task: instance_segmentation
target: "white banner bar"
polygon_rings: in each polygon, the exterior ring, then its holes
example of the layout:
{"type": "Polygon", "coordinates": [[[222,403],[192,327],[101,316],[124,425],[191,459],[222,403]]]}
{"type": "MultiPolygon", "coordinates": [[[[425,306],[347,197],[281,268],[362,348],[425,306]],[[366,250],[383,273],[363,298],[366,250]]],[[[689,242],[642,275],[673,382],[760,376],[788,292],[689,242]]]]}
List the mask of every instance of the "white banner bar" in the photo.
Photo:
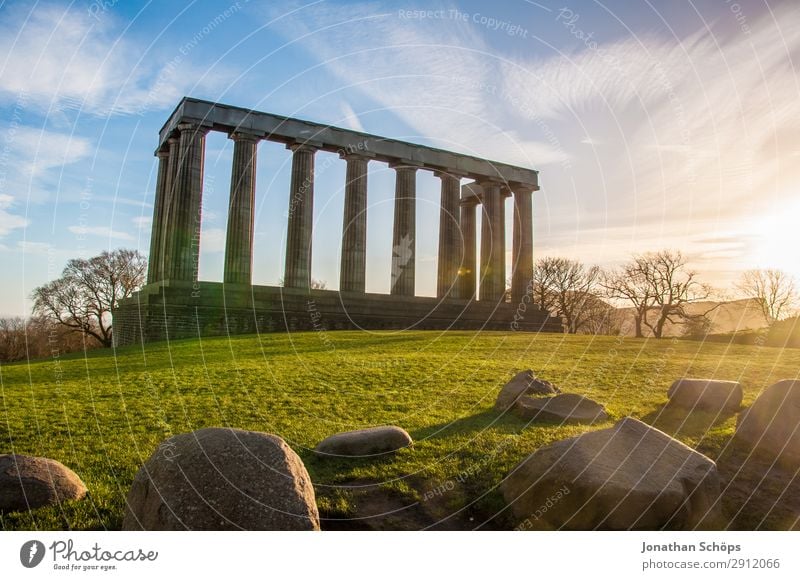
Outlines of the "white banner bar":
{"type": "Polygon", "coordinates": [[[327,580],[459,578],[541,578],[550,573],[562,578],[583,574],[593,578],[672,578],[676,577],[712,579],[799,578],[800,535],[790,532],[722,532],[718,533],[622,532],[426,532],[329,532],[323,533],[283,532],[28,532],[0,532],[0,568],[3,578],[48,578],[52,577],[136,579],[160,577],[205,578],[323,578],[327,580]]]}

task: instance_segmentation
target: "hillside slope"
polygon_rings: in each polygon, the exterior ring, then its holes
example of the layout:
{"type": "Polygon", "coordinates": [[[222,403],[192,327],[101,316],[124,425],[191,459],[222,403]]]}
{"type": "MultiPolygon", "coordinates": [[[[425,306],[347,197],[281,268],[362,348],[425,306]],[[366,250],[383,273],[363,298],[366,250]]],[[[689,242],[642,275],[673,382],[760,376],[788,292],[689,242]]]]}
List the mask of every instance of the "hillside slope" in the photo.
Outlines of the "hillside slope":
{"type": "MultiPolygon", "coordinates": [[[[52,457],[73,469],[86,482],[91,498],[79,503],[27,513],[0,514],[3,529],[119,529],[126,495],[138,466],[170,435],[210,426],[229,426],[281,435],[301,455],[314,481],[324,527],[388,527],[407,529],[454,527],[508,528],[508,516],[496,486],[518,462],[539,447],[630,415],[649,421],[710,456],[717,457],[729,441],[736,417],[691,417],[662,410],[668,387],[675,378],[690,375],[742,380],[748,405],[762,389],[780,379],[799,376],[800,351],[679,341],[513,333],[437,332],[315,332],[178,341],[45,361],[0,366],[0,451],[52,457]],[[589,396],[606,405],[612,420],[593,427],[532,424],[492,410],[498,390],[516,371],[531,368],[566,391],[589,396]],[[416,445],[391,459],[325,462],[310,452],[317,442],[334,432],[383,424],[400,424],[412,434],[416,445]],[[370,511],[348,486],[354,482],[378,493],[387,508],[402,510],[405,519],[392,523],[363,516],[370,511]],[[448,492],[428,501],[423,499],[444,484],[448,492]]],[[[738,514],[737,527],[786,527],[786,511],[738,514]]]]}
{"type": "MultiPolygon", "coordinates": [[[[689,315],[699,315],[707,312],[712,325],[709,333],[716,334],[730,333],[763,328],[767,323],[757,304],[751,299],[742,299],[726,302],[702,301],[691,304],[686,308],[689,315]]],[[[627,334],[633,337],[633,308],[621,308],[617,310],[620,327],[627,329],[627,334]]],[[[667,323],[664,334],[669,337],[680,336],[684,335],[684,325],[667,323]]],[[[651,335],[649,329],[645,328],[645,335],[651,335]]],[[[649,319],[654,323],[654,313],[649,319]]]]}

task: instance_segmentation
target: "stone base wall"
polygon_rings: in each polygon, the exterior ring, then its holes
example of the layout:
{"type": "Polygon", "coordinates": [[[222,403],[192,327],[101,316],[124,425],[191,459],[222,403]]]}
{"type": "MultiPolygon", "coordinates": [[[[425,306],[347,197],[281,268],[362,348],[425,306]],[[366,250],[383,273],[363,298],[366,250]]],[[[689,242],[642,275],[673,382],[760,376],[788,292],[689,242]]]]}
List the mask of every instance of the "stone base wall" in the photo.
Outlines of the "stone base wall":
{"type": "Polygon", "coordinates": [[[564,332],[562,320],[541,311],[532,303],[514,304],[508,303],[490,304],[473,301],[424,297],[400,297],[381,294],[352,294],[326,290],[303,291],[269,286],[241,286],[211,282],[179,283],[167,281],[148,285],[130,298],[122,301],[113,314],[114,343],[119,346],[137,343],[204,336],[228,335],[285,331],[355,329],[462,330],[491,330],[564,332]]]}

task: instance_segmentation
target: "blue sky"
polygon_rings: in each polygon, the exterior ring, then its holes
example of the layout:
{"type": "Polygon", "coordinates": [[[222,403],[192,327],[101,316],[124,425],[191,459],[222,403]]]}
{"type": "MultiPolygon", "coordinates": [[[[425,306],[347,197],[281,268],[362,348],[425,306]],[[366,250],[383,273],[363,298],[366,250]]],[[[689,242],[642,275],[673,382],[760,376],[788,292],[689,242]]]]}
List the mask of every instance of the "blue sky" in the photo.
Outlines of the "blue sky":
{"type": "MultiPolygon", "coordinates": [[[[5,281],[0,288],[0,314],[27,314],[31,289],[58,275],[68,259],[122,246],[148,251],[156,164],[157,132],[183,94],[313,120],[437,146],[539,169],[542,188],[534,197],[536,255],[564,255],[610,266],[637,252],[668,247],[683,249],[707,282],[728,289],[743,268],[775,266],[800,274],[797,183],[800,176],[800,84],[794,63],[800,52],[800,17],[791,2],[726,1],[664,2],[463,2],[441,3],[345,2],[106,2],[49,3],[7,2],[0,4],[0,249],[5,281]]],[[[281,278],[288,202],[290,152],[264,141],[258,151],[255,283],[274,284],[281,278]]],[[[329,154],[317,155],[313,276],[337,288],[345,164],[329,154]]],[[[221,281],[232,142],[213,132],[207,140],[200,278],[221,281]]],[[[383,163],[369,165],[368,291],[389,291],[393,174],[383,163]]],[[[434,294],[438,221],[438,180],[427,172],[419,172],[417,293],[434,294]]]]}

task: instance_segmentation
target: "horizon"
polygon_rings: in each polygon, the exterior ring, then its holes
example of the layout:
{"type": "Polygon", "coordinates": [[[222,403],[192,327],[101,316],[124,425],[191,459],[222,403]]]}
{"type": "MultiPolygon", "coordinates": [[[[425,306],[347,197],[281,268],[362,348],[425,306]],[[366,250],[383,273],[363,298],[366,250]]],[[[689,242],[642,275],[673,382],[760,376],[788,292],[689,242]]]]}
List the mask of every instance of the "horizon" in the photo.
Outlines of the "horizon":
{"type": "MultiPolygon", "coordinates": [[[[30,7],[17,1],[0,5],[0,45],[7,56],[0,68],[0,104],[4,117],[0,163],[0,250],[8,279],[0,290],[0,315],[29,315],[33,288],[59,276],[67,260],[125,246],[148,254],[159,130],[183,95],[309,120],[537,169],[542,189],[534,194],[534,257],[562,256],[605,267],[617,265],[636,253],[671,248],[684,252],[706,283],[730,290],[743,270],[776,267],[800,278],[797,181],[799,84],[792,60],[800,51],[800,21],[791,17],[792,3],[704,2],[664,15],[647,6],[577,2],[569,10],[554,2],[500,3],[488,9],[477,2],[438,3],[434,8],[376,2],[250,3],[186,7],[178,3],[43,3],[30,7]]],[[[261,142],[258,155],[254,283],[276,285],[282,276],[289,191],[289,152],[277,143],[261,142]]],[[[214,132],[207,139],[199,278],[221,282],[232,142],[214,132]]],[[[321,152],[317,159],[312,276],[337,288],[345,164],[321,152]]],[[[383,163],[369,164],[367,292],[389,292],[393,175],[383,163]]],[[[439,190],[433,174],[418,172],[417,295],[435,296],[439,190]]],[[[511,210],[507,200],[507,261],[511,259],[511,210]]]]}

